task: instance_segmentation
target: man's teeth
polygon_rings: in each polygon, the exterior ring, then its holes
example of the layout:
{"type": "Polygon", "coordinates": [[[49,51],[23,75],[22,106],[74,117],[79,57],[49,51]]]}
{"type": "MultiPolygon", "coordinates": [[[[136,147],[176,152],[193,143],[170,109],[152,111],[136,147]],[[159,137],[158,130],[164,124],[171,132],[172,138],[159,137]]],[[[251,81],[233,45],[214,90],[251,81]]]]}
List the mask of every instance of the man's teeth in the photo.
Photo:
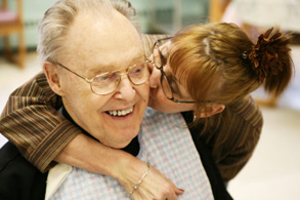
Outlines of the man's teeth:
{"type": "Polygon", "coordinates": [[[132,112],[133,111],[133,107],[130,108],[125,110],[120,110],[108,111],[108,114],[114,116],[123,116],[128,114],[132,112]]]}

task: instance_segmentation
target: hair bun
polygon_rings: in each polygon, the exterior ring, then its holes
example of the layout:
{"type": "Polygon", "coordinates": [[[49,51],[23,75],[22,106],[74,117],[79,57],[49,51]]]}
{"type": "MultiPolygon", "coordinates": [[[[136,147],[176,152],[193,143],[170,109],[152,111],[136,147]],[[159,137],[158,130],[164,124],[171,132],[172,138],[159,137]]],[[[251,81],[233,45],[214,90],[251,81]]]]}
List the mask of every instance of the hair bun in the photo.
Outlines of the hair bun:
{"type": "Polygon", "coordinates": [[[287,45],[290,43],[290,39],[286,37],[281,33],[280,33],[278,29],[271,28],[264,33],[259,36],[256,44],[252,46],[252,49],[250,53],[248,58],[252,61],[252,67],[258,76],[259,81],[263,81],[267,76],[272,75],[276,75],[282,71],[283,71],[284,63],[280,62],[280,52],[286,52],[290,50],[287,45]]]}

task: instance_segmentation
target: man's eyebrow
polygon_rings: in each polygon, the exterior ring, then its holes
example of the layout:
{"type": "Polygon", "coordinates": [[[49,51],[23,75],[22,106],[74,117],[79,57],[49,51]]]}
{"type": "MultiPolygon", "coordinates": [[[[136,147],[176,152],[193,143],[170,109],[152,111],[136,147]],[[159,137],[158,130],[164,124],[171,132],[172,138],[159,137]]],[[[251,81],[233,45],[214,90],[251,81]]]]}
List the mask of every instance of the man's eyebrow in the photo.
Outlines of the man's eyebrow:
{"type": "Polygon", "coordinates": [[[98,66],[93,68],[89,70],[88,71],[89,74],[93,74],[93,76],[97,76],[97,75],[112,71],[111,68],[112,70],[112,66],[110,65],[101,65],[99,64],[98,66]]]}
{"type": "Polygon", "coordinates": [[[145,54],[141,54],[139,55],[138,55],[134,58],[132,59],[131,64],[136,64],[133,62],[135,62],[140,59],[142,59],[146,60],[147,59],[145,54]]]}
{"type": "MultiPolygon", "coordinates": [[[[115,66],[107,64],[103,65],[104,64],[98,64],[98,66],[91,69],[90,69],[88,73],[91,74],[93,74],[95,76],[108,72],[111,72],[118,71],[118,69],[115,69],[121,66],[115,66]]],[[[135,57],[131,60],[130,65],[126,66],[126,68],[131,66],[132,65],[137,64],[136,61],[143,58],[145,61],[146,57],[144,54],[141,54],[135,57]]]]}

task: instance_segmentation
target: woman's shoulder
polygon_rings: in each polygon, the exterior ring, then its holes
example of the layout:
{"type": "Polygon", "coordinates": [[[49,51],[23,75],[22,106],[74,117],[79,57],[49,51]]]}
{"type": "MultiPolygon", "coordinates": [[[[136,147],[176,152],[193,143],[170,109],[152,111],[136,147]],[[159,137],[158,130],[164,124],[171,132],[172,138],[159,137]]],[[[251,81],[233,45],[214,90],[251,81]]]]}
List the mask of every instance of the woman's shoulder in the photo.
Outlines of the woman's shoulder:
{"type": "Polygon", "coordinates": [[[241,124],[242,123],[249,126],[254,128],[255,130],[256,128],[259,133],[261,131],[263,123],[263,118],[262,113],[259,107],[256,103],[254,99],[249,95],[242,100],[231,106],[229,106],[229,108],[231,111],[232,118],[235,120],[239,120],[241,124]]]}

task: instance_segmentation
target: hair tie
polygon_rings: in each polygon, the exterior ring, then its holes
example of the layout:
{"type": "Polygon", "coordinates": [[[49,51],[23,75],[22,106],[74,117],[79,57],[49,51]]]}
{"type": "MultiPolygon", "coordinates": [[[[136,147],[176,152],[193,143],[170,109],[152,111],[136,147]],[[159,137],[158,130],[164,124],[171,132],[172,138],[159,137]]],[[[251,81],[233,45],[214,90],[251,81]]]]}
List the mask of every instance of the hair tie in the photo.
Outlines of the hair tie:
{"type": "Polygon", "coordinates": [[[248,52],[247,51],[243,51],[242,56],[242,57],[244,60],[248,59],[248,52]]]}
{"type": "Polygon", "coordinates": [[[254,46],[253,44],[251,51],[248,56],[252,63],[252,67],[258,76],[259,81],[263,81],[268,75],[276,75],[281,71],[283,70],[281,65],[279,64],[278,63],[278,56],[277,52],[279,47],[283,45],[281,40],[282,36],[282,35],[278,30],[274,32],[271,36],[271,34],[273,30],[273,27],[265,32],[265,34],[261,34],[258,38],[257,42],[254,46]]]}

